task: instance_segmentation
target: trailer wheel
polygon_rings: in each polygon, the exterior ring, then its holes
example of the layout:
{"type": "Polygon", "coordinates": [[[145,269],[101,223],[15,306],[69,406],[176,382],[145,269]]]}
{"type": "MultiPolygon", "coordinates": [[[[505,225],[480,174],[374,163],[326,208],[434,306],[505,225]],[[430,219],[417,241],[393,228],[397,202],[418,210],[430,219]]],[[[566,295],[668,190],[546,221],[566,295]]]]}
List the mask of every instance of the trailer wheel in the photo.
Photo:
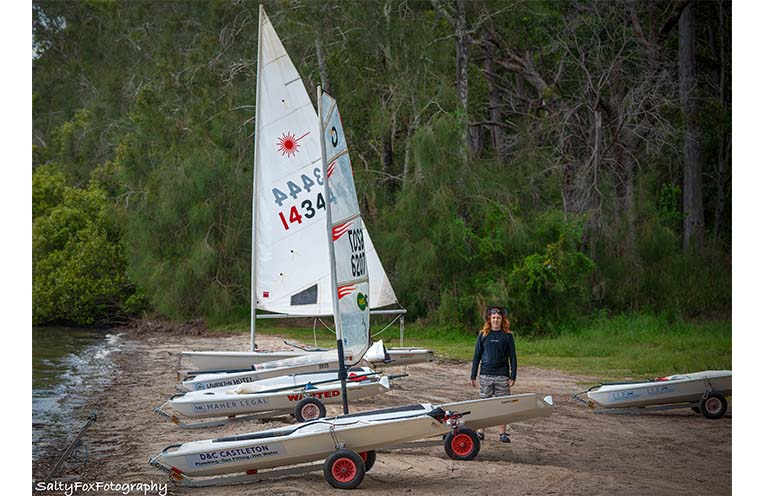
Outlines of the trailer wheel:
{"type": "Polygon", "coordinates": [[[480,441],[474,430],[462,427],[455,432],[450,432],[446,437],[444,441],[444,446],[447,456],[456,460],[471,460],[475,458],[480,450],[480,441]]]}
{"type": "Polygon", "coordinates": [[[300,401],[295,408],[294,415],[298,422],[304,422],[313,420],[324,417],[326,414],[326,408],[320,400],[312,397],[307,397],[300,401]]]}
{"type": "Polygon", "coordinates": [[[353,451],[348,449],[341,449],[331,454],[325,461],[323,471],[325,479],[332,487],[340,489],[355,489],[362,481],[365,474],[365,464],[360,455],[353,451]]]}
{"type": "Polygon", "coordinates": [[[701,412],[706,418],[713,419],[718,419],[724,416],[727,410],[727,401],[724,396],[717,393],[710,393],[706,398],[702,398],[699,403],[699,408],[701,412]]]}
{"type": "Polygon", "coordinates": [[[376,460],[376,453],[373,449],[369,451],[361,452],[359,454],[364,462],[365,468],[365,472],[369,472],[374,465],[376,460]]]}

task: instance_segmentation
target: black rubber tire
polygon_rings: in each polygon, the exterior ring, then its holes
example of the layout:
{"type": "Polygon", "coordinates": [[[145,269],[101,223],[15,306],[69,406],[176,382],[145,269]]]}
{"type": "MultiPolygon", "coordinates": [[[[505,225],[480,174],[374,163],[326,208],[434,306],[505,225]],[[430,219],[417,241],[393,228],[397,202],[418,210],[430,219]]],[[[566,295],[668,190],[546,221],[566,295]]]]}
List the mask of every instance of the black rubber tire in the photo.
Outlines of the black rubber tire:
{"type": "Polygon", "coordinates": [[[480,440],[475,432],[471,429],[462,427],[455,432],[450,432],[446,437],[444,441],[444,446],[446,454],[452,459],[457,460],[472,460],[477,456],[480,450],[480,440]]]}
{"type": "Polygon", "coordinates": [[[361,457],[364,462],[365,468],[365,472],[369,472],[375,464],[376,458],[376,453],[373,449],[369,451],[359,453],[361,457]]]}
{"type": "Polygon", "coordinates": [[[296,420],[301,423],[312,420],[324,417],[326,414],[326,409],[323,403],[315,397],[305,397],[296,405],[294,413],[296,420]]]}
{"type": "Polygon", "coordinates": [[[363,481],[366,471],[364,462],[359,454],[349,449],[341,449],[331,454],[325,461],[323,471],[325,480],[334,488],[343,489],[354,489],[363,481]]]}
{"type": "Polygon", "coordinates": [[[713,419],[718,419],[724,416],[727,410],[727,401],[724,396],[718,393],[710,393],[706,398],[702,398],[699,403],[699,408],[701,412],[706,418],[713,419]]]}

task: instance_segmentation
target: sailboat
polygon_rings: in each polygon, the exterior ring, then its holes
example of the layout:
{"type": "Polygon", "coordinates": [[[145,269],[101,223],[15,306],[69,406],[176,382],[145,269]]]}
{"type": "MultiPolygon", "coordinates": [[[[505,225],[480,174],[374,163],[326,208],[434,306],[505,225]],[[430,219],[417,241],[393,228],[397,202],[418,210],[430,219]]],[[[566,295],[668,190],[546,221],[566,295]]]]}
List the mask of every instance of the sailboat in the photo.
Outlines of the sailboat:
{"type": "Polygon", "coordinates": [[[352,489],[359,485],[376,461],[376,450],[398,448],[442,445],[448,457],[455,460],[473,460],[478,454],[482,444],[475,430],[506,423],[551,416],[553,412],[553,397],[530,393],[441,404],[422,403],[315,420],[297,425],[232,436],[195,441],[168,446],[148,460],[150,465],[168,474],[173,481],[192,487],[204,487],[262,481],[270,478],[323,470],[325,479],[333,488],[352,489]]]}
{"type": "MultiPolygon", "coordinates": [[[[337,373],[327,379],[321,391],[324,398],[333,399],[333,392],[338,392],[342,401],[344,413],[348,414],[348,369],[359,363],[366,354],[369,347],[369,295],[370,285],[365,258],[365,240],[350,160],[339,112],[335,100],[319,88],[317,92],[321,119],[321,167],[325,197],[329,199],[326,205],[327,214],[325,220],[326,238],[328,246],[331,286],[335,296],[332,300],[337,342],[337,373]],[[339,381],[339,388],[332,383],[339,381]]],[[[229,384],[213,389],[188,392],[167,402],[174,410],[189,417],[203,417],[251,414],[257,410],[274,411],[286,411],[295,406],[292,402],[298,399],[295,388],[280,388],[266,392],[243,389],[241,385],[234,389],[226,388],[229,384]]],[[[359,397],[371,395],[388,389],[387,377],[379,383],[368,382],[352,384],[351,390],[359,397]]],[[[332,351],[283,360],[294,363],[292,369],[320,364],[314,358],[331,358],[332,351]]],[[[301,397],[294,414],[300,419],[300,407],[308,406],[316,412],[324,406],[318,399],[301,397]],[[311,405],[303,405],[303,401],[314,401],[311,405]]],[[[255,370],[242,377],[253,377],[262,372],[255,370]]],[[[259,366],[264,367],[278,362],[270,362],[259,366]]],[[[156,413],[164,413],[160,406],[156,413]]],[[[172,415],[166,414],[172,420],[176,420],[172,415]]],[[[275,366],[277,371],[283,367],[275,366]]],[[[234,373],[238,378],[242,374],[234,373]]]]}
{"type": "MultiPolygon", "coordinates": [[[[342,387],[338,378],[338,371],[285,375],[250,383],[193,391],[174,395],[162,405],[154,409],[156,413],[180,427],[189,429],[221,426],[237,421],[269,418],[290,413],[299,423],[326,416],[326,405],[340,403],[342,399],[342,387]]],[[[349,382],[347,386],[347,397],[353,400],[385,393],[390,390],[390,380],[399,376],[382,376],[370,368],[359,367],[349,369],[349,382]]]]}
{"type": "MultiPolygon", "coordinates": [[[[374,278],[365,258],[368,241],[359,212],[346,143],[336,102],[319,88],[318,101],[320,118],[321,174],[315,177],[323,188],[327,215],[325,221],[330,268],[331,299],[336,330],[338,374],[341,384],[344,415],[310,421],[295,427],[282,428],[168,446],[148,461],[151,465],[169,474],[173,480],[194,486],[204,486],[245,482],[323,468],[325,478],[331,486],[342,489],[357,488],[375,462],[377,449],[388,448],[418,440],[442,443],[448,457],[459,460],[471,460],[478,455],[482,443],[474,430],[504,423],[552,415],[553,398],[532,393],[442,404],[419,404],[348,414],[346,383],[347,368],[361,361],[369,345],[369,310],[374,278]],[[264,473],[259,470],[292,466],[264,473]],[[324,459],[323,464],[303,465],[324,459]]],[[[279,52],[263,54],[262,36],[259,64],[284,63],[279,52]]],[[[273,30],[260,6],[260,30],[273,30]]],[[[267,132],[268,126],[258,127],[259,132],[267,132]]],[[[258,89],[259,103],[262,96],[260,85],[258,89]]]]}
{"type": "MultiPolygon", "coordinates": [[[[339,191],[325,190],[321,159],[321,133],[319,119],[301,78],[267,16],[263,13],[264,20],[259,28],[259,40],[253,195],[252,273],[251,278],[251,335],[249,352],[193,351],[181,353],[179,360],[186,358],[197,371],[221,371],[248,368],[253,364],[319,353],[303,350],[280,352],[255,352],[256,309],[270,312],[257,318],[317,317],[333,315],[334,290],[331,283],[326,226],[328,204],[339,201],[339,191]]],[[[362,219],[358,217],[353,226],[349,226],[357,249],[352,253],[354,266],[363,267],[371,277],[364,306],[377,310],[372,313],[398,315],[403,342],[403,309],[382,309],[399,303],[362,219]]],[[[368,357],[367,364],[379,365],[385,362],[400,365],[434,360],[433,350],[402,347],[387,349],[388,357],[368,357]]],[[[345,138],[336,134],[337,146],[345,146],[345,138]]],[[[325,361],[316,357],[309,360],[325,361]]]]}

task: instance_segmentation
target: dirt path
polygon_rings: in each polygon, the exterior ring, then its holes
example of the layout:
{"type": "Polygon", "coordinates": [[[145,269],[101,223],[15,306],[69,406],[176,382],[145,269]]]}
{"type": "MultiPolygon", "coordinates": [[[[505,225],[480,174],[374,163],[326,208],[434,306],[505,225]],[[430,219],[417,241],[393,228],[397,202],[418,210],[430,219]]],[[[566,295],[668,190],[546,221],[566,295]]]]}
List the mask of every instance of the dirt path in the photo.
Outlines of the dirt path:
{"type": "MultiPolygon", "coordinates": [[[[447,494],[506,495],[716,495],[731,494],[731,411],[721,420],[711,421],[684,410],[636,416],[594,414],[570,398],[590,378],[565,375],[557,371],[521,366],[513,393],[535,392],[553,395],[556,405],[553,417],[511,424],[509,431],[513,440],[509,445],[499,443],[496,429],[489,430],[479,456],[472,462],[452,462],[439,447],[379,453],[375,466],[355,494],[404,495],[442,495],[447,494]]],[[[280,421],[251,422],[205,430],[180,430],[151,411],[174,393],[176,356],[182,350],[246,350],[249,343],[249,336],[211,337],[176,335],[155,332],[128,339],[117,359],[122,372],[85,412],[96,409],[100,420],[87,432],[86,441],[90,451],[87,465],[67,463],[58,478],[62,481],[151,482],[166,483],[168,478],[147,464],[148,459],[168,445],[280,426],[280,421]]],[[[390,394],[357,402],[352,408],[362,410],[421,402],[438,403],[478,398],[469,381],[470,363],[447,361],[407,367],[410,377],[396,382],[390,394]]],[[[197,489],[169,485],[169,494],[230,496],[247,494],[290,495],[337,494],[318,472],[247,485],[197,489]]],[[[284,349],[281,338],[258,337],[260,349],[284,349]]],[[[33,468],[37,480],[45,476],[45,462],[33,468]]],[[[328,414],[340,413],[339,407],[328,407],[328,414]]]]}

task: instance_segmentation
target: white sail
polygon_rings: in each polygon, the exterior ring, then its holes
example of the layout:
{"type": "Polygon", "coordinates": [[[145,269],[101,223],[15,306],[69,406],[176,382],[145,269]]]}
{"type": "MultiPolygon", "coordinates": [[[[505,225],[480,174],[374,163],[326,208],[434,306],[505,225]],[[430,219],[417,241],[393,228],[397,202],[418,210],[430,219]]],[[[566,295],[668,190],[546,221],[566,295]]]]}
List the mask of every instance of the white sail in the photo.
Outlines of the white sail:
{"type": "MultiPolygon", "coordinates": [[[[273,312],[297,315],[333,315],[333,309],[326,225],[326,198],[324,198],[319,123],[317,115],[298,72],[286,52],[265,12],[261,10],[260,46],[256,119],[254,199],[255,222],[253,246],[254,258],[254,288],[256,308],[273,312]]],[[[373,284],[367,293],[373,309],[396,303],[396,297],[363,223],[359,217],[365,243],[365,259],[373,284]]]]}
{"type": "Polygon", "coordinates": [[[352,169],[339,111],[335,100],[320,90],[320,110],[322,134],[324,142],[323,155],[323,168],[327,182],[324,189],[327,193],[328,231],[331,236],[330,253],[332,283],[337,292],[334,311],[337,340],[342,341],[345,364],[353,365],[361,360],[369,345],[369,279],[366,260],[364,231],[359,209],[352,169]]]}

